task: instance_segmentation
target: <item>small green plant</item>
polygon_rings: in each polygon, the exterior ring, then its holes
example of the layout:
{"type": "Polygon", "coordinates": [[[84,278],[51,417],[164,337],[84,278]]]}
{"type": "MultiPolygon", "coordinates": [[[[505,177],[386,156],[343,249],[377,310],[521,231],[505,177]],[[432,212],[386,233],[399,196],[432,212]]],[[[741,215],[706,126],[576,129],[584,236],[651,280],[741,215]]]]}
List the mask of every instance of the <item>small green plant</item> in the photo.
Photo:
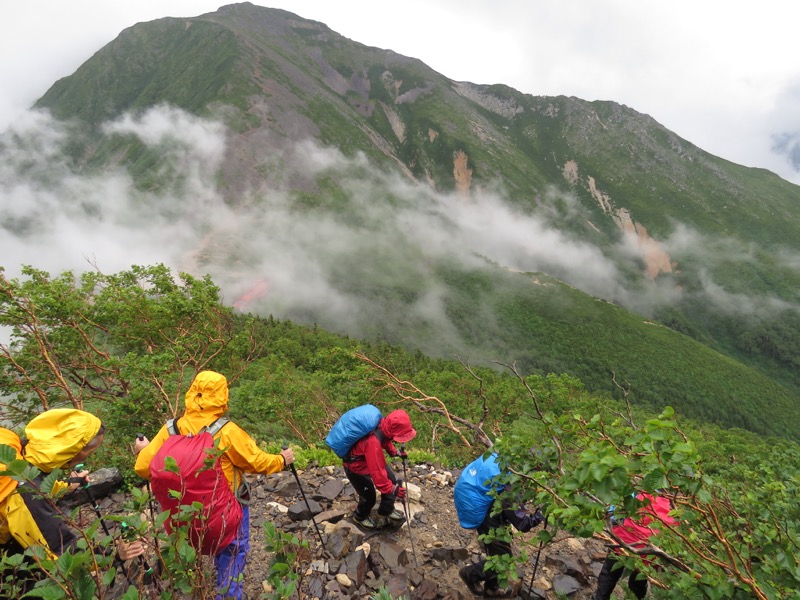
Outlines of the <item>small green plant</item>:
{"type": "MultiPolygon", "coordinates": [[[[508,586],[514,581],[519,579],[517,572],[517,566],[526,564],[528,561],[527,553],[523,550],[518,555],[506,554],[491,556],[487,557],[486,566],[485,568],[496,573],[498,578],[499,585],[502,587],[508,586]]],[[[512,542],[512,532],[510,527],[506,526],[491,529],[487,534],[479,535],[479,540],[486,544],[496,541],[510,545],[512,542]]]]}
{"type": "Polygon", "coordinates": [[[407,464],[423,464],[428,463],[430,464],[438,462],[442,459],[437,457],[435,453],[426,450],[407,449],[408,453],[407,464]]]}
{"type": "Polygon", "coordinates": [[[265,544],[268,551],[274,553],[270,566],[268,580],[273,587],[273,592],[264,596],[275,600],[284,600],[292,597],[302,584],[302,579],[310,556],[308,541],[301,539],[295,535],[279,531],[272,522],[265,522],[264,527],[266,540],[265,544]]]}
{"type": "Polygon", "coordinates": [[[370,596],[370,600],[406,600],[406,596],[401,596],[394,598],[384,586],[375,593],[370,596]]]}
{"type": "Polygon", "coordinates": [[[338,458],[335,453],[326,447],[308,446],[298,448],[295,452],[296,466],[302,469],[312,466],[325,466],[341,464],[341,459],[338,458]]]}

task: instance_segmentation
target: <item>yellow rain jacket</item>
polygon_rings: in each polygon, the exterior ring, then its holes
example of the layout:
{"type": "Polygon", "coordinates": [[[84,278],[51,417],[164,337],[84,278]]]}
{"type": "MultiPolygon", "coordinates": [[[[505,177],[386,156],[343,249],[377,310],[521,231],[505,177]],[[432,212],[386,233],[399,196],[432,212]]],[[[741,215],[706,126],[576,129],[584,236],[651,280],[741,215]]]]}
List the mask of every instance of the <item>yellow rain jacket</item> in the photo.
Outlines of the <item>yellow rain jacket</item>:
{"type": "MultiPolygon", "coordinates": [[[[0,476],[0,544],[4,544],[11,540],[11,533],[9,529],[7,517],[8,508],[9,504],[8,499],[15,491],[19,483],[10,476],[0,476]]],[[[22,445],[19,436],[11,430],[4,428],[0,428],[0,444],[12,447],[16,452],[16,460],[22,460],[22,445]]],[[[0,463],[0,468],[5,469],[7,465],[0,463]]]]}
{"type": "MultiPolygon", "coordinates": [[[[0,430],[0,442],[18,449],[18,456],[45,473],[66,466],[99,432],[102,421],[89,413],[75,409],[53,409],[42,413],[33,419],[24,430],[28,442],[23,451],[19,437],[7,430],[0,430]]],[[[13,538],[23,549],[33,545],[40,545],[54,558],[77,540],[75,535],[47,501],[37,493],[26,492],[26,485],[17,487],[17,481],[11,480],[13,484],[9,489],[7,482],[0,483],[0,533],[0,544],[8,544],[13,538]],[[10,492],[5,498],[1,495],[6,491],[10,492]]],[[[62,490],[69,485],[59,481],[62,490]]]]}
{"type": "MultiPolygon", "coordinates": [[[[219,442],[219,448],[225,450],[220,461],[224,473],[234,492],[241,482],[241,476],[238,472],[269,474],[281,471],[285,467],[283,457],[279,454],[269,454],[260,449],[253,438],[237,425],[231,422],[221,429],[215,437],[219,442]]],[[[202,371],[195,378],[185,396],[185,412],[176,422],[178,431],[183,435],[196,434],[204,427],[208,426],[227,412],[229,395],[227,381],[223,375],[212,371],[202,371]]],[[[150,479],[149,465],[152,459],[170,435],[165,424],[152,440],[150,444],[139,452],[135,465],[136,473],[146,479],[150,479]]]]}
{"type": "MultiPolygon", "coordinates": [[[[16,451],[16,460],[22,460],[22,445],[19,436],[11,430],[4,428],[0,428],[0,444],[12,447],[16,451]]],[[[9,476],[2,476],[0,479],[0,503],[4,500],[16,489],[18,482],[9,476]]],[[[0,462],[0,469],[5,470],[6,465],[0,462]]]]}

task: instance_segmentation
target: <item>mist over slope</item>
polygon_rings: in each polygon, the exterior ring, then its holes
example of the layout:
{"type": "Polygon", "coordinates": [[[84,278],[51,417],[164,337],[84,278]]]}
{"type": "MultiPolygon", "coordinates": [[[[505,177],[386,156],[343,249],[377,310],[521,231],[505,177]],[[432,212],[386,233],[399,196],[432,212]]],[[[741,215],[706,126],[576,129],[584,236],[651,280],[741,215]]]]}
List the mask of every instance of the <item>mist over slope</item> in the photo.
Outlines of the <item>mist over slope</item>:
{"type": "Polygon", "coordinates": [[[167,19],[135,25],[89,59],[74,75],[56,82],[29,116],[0,138],[3,215],[2,265],[12,276],[23,263],[54,272],[97,268],[108,272],[158,262],[195,274],[210,274],[238,309],[321,326],[357,337],[385,339],[438,356],[458,355],[474,362],[518,361],[528,370],[558,370],[579,374],[592,385],[611,390],[609,372],[630,369],[633,389],[649,402],[696,404],[688,381],[703,381],[704,373],[675,373],[699,353],[722,354],[705,368],[721,372],[731,368],[746,381],[742,399],[716,389],[736,425],[785,432],[768,414],[787,414],[800,397],[796,365],[800,359],[800,189],[768,172],[736,166],[706,153],[630,108],[611,103],[525,95],[505,86],[453,82],[417,60],[342,38],[323,24],[244,3],[192,19],[167,19]],[[670,378],[682,379],[679,395],[669,388],[670,378]],[[659,348],[650,330],[670,338],[659,348]],[[620,322],[618,305],[634,313],[620,322]],[[665,355],[681,356],[680,363],[670,364],[665,355]]]}

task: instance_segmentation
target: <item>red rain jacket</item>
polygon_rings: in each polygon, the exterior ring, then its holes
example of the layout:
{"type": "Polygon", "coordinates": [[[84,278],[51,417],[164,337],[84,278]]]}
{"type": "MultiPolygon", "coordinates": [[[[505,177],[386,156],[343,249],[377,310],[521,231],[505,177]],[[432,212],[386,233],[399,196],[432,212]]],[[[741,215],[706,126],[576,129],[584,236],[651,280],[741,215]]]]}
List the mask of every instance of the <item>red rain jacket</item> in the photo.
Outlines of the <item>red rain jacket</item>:
{"type": "Polygon", "coordinates": [[[351,449],[349,455],[353,459],[344,461],[345,467],[354,473],[370,476],[377,490],[382,494],[390,494],[393,490],[393,482],[389,479],[384,450],[391,456],[395,456],[399,453],[392,442],[392,438],[413,431],[408,420],[408,416],[399,411],[394,411],[381,420],[378,427],[381,432],[374,432],[357,441],[351,449]]]}
{"type": "Polygon", "coordinates": [[[641,501],[650,500],[650,504],[640,508],[637,520],[630,517],[625,518],[622,524],[613,526],[613,533],[618,536],[621,541],[635,548],[642,548],[646,545],[646,541],[653,535],[659,533],[658,524],[663,523],[674,526],[678,522],[668,514],[673,509],[668,498],[641,493],[636,496],[641,501]]]}

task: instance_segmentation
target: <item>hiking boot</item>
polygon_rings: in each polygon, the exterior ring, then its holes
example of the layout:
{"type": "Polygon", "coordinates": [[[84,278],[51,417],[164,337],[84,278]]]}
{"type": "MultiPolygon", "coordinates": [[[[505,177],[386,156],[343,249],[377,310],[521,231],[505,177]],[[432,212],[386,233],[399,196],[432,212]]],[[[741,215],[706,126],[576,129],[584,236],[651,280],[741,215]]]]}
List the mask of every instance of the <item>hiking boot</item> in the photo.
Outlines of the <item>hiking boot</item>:
{"type": "Polygon", "coordinates": [[[385,517],[392,522],[399,522],[397,521],[404,522],[405,520],[405,515],[401,512],[395,509],[390,514],[385,517]]]}
{"type": "Polygon", "coordinates": [[[356,524],[365,529],[377,529],[381,527],[378,523],[369,516],[362,519],[354,515],[353,520],[356,524]]]}
{"type": "Polygon", "coordinates": [[[474,580],[471,576],[470,566],[463,566],[459,571],[459,575],[461,579],[470,591],[474,594],[479,595],[482,593],[481,586],[480,582],[474,580]]]}

